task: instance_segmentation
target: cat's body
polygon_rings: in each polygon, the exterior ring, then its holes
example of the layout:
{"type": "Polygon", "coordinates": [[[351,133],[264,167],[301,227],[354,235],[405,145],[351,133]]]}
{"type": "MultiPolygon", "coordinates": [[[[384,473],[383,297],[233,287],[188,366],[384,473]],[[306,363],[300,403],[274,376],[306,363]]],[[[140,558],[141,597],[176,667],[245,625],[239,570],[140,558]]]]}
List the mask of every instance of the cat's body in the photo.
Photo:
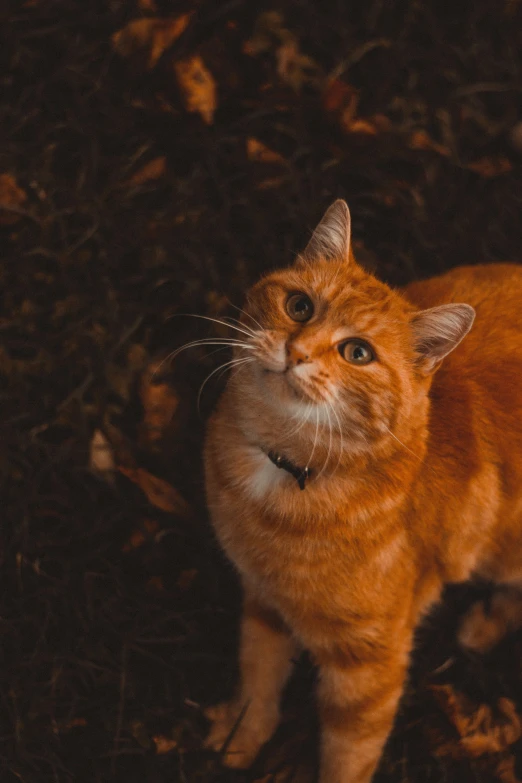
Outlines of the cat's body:
{"type": "MultiPolygon", "coordinates": [[[[368,783],[393,723],[407,670],[414,629],[448,581],[462,581],[475,574],[512,584],[522,583],[522,422],[517,415],[522,399],[518,381],[522,373],[522,269],[510,265],[461,268],[435,280],[412,285],[400,296],[359,269],[349,254],[349,221],[343,235],[344,208],[337,203],[328,213],[297,268],[273,274],[251,291],[242,328],[255,334],[238,355],[255,360],[238,365],[210,423],[206,446],[206,472],[209,509],[220,541],[241,574],[245,595],[241,647],[241,682],[236,700],[209,711],[214,723],[208,743],[215,748],[225,741],[244,705],[249,706],[228,748],[227,762],[233,766],[248,765],[278,724],[278,698],[298,648],[307,648],[320,668],[318,697],[322,726],[321,783],[368,783]],[[310,466],[311,476],[302,492],[293,476],[275,465],[267,453],[278,452],[296,466],[310,466]],[[473,305],[478,313],[477,323],[460,346],[435,368],[471,327],[473,311],[460,304],[419,314],[417,310],[460,301],[473,305]],[[302,319],[307,299],[313,316],[302,319]]],[[[478,606],[463,628],[464,641],[479,648],[493,641],[501,625],[515,624],[512,597],[500,599],[493,629],[478,606]]]]}
{"type": "Polygon", "coordinates": [[[522,401],[522,267],[514,264],[497,264],[458,268],[440,277],[410,285],[405,291],[406,297],[421,309],[453,301],[466,301],[474,307],[477,314],[472,330],[454,352],[449,354],[434,377],[430,392],[431,406],[427,463],[439,477],[445,474],[443,487],[437,479],[440,494],[424,475],[418,478],[428,493],[423,500],[422,517],[430,553],[435,553],[439,548],[447,570],[443,575],[446,581],[458,581],[474,575],[498,582],[522,582],[522,401]],[[448,543],[452,537],[457,543],[457,563],[451,563],[448,543]],[[479,498],[475,504],[465,491],[475,484],[478,488],[479,498]]]}

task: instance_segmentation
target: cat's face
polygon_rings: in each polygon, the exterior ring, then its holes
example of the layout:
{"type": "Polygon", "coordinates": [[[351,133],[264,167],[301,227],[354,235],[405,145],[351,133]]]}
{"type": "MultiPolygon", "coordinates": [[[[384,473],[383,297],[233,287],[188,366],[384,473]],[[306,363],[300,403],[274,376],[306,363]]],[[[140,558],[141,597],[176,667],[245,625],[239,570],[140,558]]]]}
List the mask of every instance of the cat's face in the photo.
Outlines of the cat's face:
{"type": "Polygon", "coordinates": [[[291,413],[314,419],[318,412],[320,422],[337,416],[367,438],[392,426],[405,395],[411,396],[411,384],[415,376],[414,355],[409,332],[410,308],[386,286],[365,273],[352,262],[320,260],[313,264],[301,263],[290,269],[274,273],[257,284],[249,293],[246,310],[262,327],[254,341],[253,361],[250,371],[262,394],[291,413]]]}
{"type": "Polygon", "coordinates": [[[293,267],[273,273],[260,281],[248,293],[243,324],[255,332],[248,357],[254,360],[244,367],[244,376],[263,399],[280,411],[285,409],[290,416],[349,429],[353,436],[368,444],[393,429],[398,418],[407,416],[429,386],[428,376],[470,328],[474,311],[466,305],[450,305],[420,314],[399,295],[357,266],[349,252],[349,213],[344,202],[336,202],[322,221],[305,253],[293,267]]]}

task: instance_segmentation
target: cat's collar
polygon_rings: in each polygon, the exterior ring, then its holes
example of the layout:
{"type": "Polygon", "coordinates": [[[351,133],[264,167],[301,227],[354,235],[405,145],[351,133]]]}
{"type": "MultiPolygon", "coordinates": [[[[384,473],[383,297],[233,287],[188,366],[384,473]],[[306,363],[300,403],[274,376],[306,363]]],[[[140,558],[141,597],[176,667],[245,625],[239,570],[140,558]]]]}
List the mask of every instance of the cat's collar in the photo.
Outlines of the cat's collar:
{"type": "Polygon", "coordinates": [[[312,470],[308,467],[303,468],[294,464],[294,463],[284,456],[272,451],[268,451],[267,455],[273,464],[277,467],[285,470],[295,478],[301,491],[305,489],[306,480],[310,477],[312,470]]]}

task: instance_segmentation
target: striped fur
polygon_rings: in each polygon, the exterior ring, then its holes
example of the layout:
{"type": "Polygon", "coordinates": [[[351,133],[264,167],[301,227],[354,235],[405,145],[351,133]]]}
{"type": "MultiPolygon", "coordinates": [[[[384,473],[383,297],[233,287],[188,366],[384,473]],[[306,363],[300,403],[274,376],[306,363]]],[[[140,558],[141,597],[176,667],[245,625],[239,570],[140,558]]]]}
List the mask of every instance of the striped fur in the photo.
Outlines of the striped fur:
{"type": "MultiPolygon", "coordinates": [[[[332,250],[345,240],[336,207],[334,233],[323,224],[318,241],[294,267],[270,274],[248,292],[243,322],[255,361],[234,370],[207,431],[205,458],[208,505],[219,540],[241,575],[245,594],[240,656],[241,678],[234,702],[213,709],[209,746],[220,748],[244,707],[245,714],[227,750],[226,764],[248,766],[278,724],[278,697],[298,649],[307,648],[320,668],[318,695],[322,727],[321,783],[369,783],[393,723],[407,670],[415,625],[440,595],[444,582],[466,580],[472,573],[519,587],[522,576],[522,421],[518,415],[522,401],[522,269],[512,265],[465,267],[396,293],[358,267],[350,253],[337,257],[332,250]],[[373,346],[377,360],[365,366],[350,365],[341,356],[337,345],[349,337],[364,338],[373,346]],[[264,455],[271,448],[300,465],[310,465],[313,475],[303,493],[290,475],[274,467],[264,455]],[[293,323],[285,312],[286,296],[295,291],[307,292],[315,304],[315,316],[307,323],[293,323]],[[457,302],[466,301],[478,311],[475,326],[455,351],[449,353],[470,328],[474,310],[457,302]],[[307,361],[287,361],[298,355],[307,361]]],[[[512,593],[498,603],[494,637],[522,621],[522,613],[511,607],[512,593]]],[[[463,642],[476,639],[485,614],[477,608],[463,630],[463,642]]]]}

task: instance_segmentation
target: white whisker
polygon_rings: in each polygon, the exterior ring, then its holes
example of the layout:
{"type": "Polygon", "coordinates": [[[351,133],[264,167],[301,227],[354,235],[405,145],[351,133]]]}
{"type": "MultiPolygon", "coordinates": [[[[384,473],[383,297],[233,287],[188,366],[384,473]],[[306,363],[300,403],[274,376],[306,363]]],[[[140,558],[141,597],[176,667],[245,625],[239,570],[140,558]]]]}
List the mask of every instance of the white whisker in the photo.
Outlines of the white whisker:
{"type": "Polygon", "coordinates": [[[262,332],[265,331],[261,324],[250,314],[248,313],[243,309],[236,306],[231,303],[230,303],[232,307],[242,313],[253,321],[256,325],[262,332]]]}
{"type": "Polygon", "coordinates": [[[230,346],[226,345],[223,345],[222,347],[218,348],[213,351],[211,351],[206,354],[208,357],[212,356],[216,353],[226,349],[230,346]]]}
{"type": "Polygon", "coordinates": [[[241,328],[243,327],[251,334],[252,338],[256,338],[258,335],[256,329],[255,331],[249,326],[243,323],[239,319],[228,316],[223,316],[223,320],[229,325],[233,328],[241,328]]]}
{"type": "Polygon", "coordinates": [[[255,361],[253,359],[249,359],[241,364],[240,366],[236,365],[234,368],[234,379],[238,378],[237,377],[241,372],[241,371],[245,369],[247,365],[253,361],[255,361]]]}
{"type": "Polygon", "coordinates": [[[219,345],[225,347],[240,347],[254,350],[255,347],[243,341],[233,339],[221,338],[215,337],[217,338],[206,338],[192,341],[183,345],[166,356],[160,363],[152,375],[153,379],[167,361],[171,361],[182,351],[192,347],[206,345],[219,345]]]}
{"type": "MultiPolygon", "coordinates": [[[[220,368],[218,369],[222,370],[216,376],[216,381],[220,381],[218,380],[228,371],[229,367],[228,368],[226,364],[223,366],[222,364],[220,368]]],[[[248,364],[249,361],[253,361],[250,358],[249,360],[243,359],[239,360],[239,359],[231,366],[235,367],[239,364],[248,364]]]]}
{"type": "Polygon", "coordinates": [[[415,457],[415,458],[420,460],[421,458],[410,449],[397,437],[394,434],[385,424],[382,425],[391,436],[407,451],[415,457]]]}
{"type": "Polygon", "coordinates": [[[319,423],[319,413],[317,405],[315,409],[316,413],[316,428],[315,433],[314,442],[311,454],[308,460],[306,467],[308,469],[313,458],[317,442],[318,437],[319,423]]]}
{"type": "Polygon", "coordinates": [[[306,410],[305,415],[301,418],[298,412],[291,415],[290,419],[300,419],[294,428],[288,432],[284,432],[281,437],[282,442],[291,438],[295,436],[308,422],[308,414],[313,406],[313,402],[309,402],[306,410]]]}
{"type": "Polygon", "coordinates": [[[241,328],[224,320],[214,318],[206,316],[195,314],[185,314],[178,314],[198,318],[212,322],[237,330],[239,332],[241,332],[251,338],[257,336],[253,330],[243,324],[241,325],[246,328],[241,328]]]}
{"type": "Polygon", "coordinates": [[[197,407],[199,412],[200,406],[200,401],[203,390],[205,386],[212,376],[214,376],[219,370],[223,370],[229,367],[234,366],[245,363],[254,361],[254,359],[249,357],[244,357],[242,358],[236,358],[229,361],[219,366],[212,371],[205,379],[201,385],[198,393],[197,402],[197,407]]]}
{"type": "Polygon", "coordinates": [[[344,445],[343,444],[343,436],[341,423],[338,415],[333,404],[330,404],[331,410],[335,417],[337,421],[339,431],[340,439],[340,448],[337,463],[333,472],[332,471],[333,475],[337,470],[339,466],[342,457],[344,445]]]}
{"type": "Polygon", "coordinates": [[[330,457],[332,445],[332,425],[330,416],[329,411],[329,403],[325,398],[325,411],[327,415],[328,420],[329,432],[329,443],[327,455],[322,467],[319,473],[316,478],[318,479],[321,476],[328,464],[330,457]]]}
{"type": "MultiPolygon", "coordinates": [[[[283,434],[283,439],[287,439],[297,434],[301,430],[304,425],[308,423],[308,415],[314,404],[312,401],[308,405],[304,415],[295,427],[289,432],[283,434]]],[[[291,416],[292,419],[299,418],[299,413],[296,413],[291,416]]]]}

